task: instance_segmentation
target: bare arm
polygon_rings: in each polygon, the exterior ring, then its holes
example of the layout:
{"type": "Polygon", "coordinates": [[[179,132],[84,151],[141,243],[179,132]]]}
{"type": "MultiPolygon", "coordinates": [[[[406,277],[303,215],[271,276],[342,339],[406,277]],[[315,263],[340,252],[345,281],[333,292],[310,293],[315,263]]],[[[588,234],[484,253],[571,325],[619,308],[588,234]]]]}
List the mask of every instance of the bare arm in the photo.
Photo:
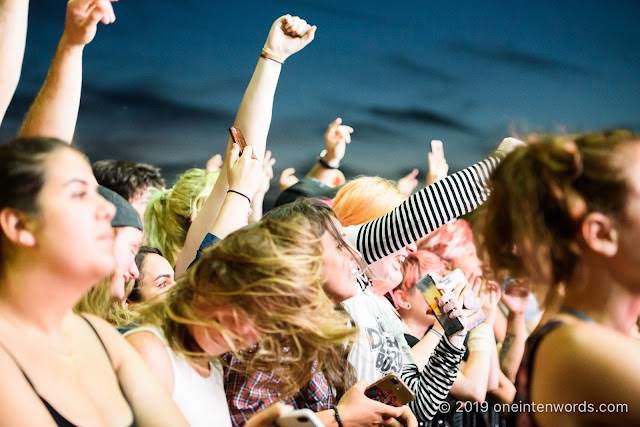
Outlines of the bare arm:
{"type": "Polygon", "coordinates": [[[514,382],[524,353],[526,340],[528,336],[525,320],[525,313],[527,306],[529,290],[525,285],[518,283],[513,283],[502,296],[502,300],[509,311],[505,336],[500,353],[500,365],[502,370],[510,381],[514,382]]]}
{"type": "Polygon", "coordinates": [[[93,40],[96,33],[98,21],[108,25],[116,20],[110,0],[71,0],[67,5],[67,11],[65,21],[65,28],[44,83],[33,104],[27,114],[21,129],[21,136],[43,136],[54,137],[70,143],[74,134],[78,113],[82,82],[82,60],[84,47],[93,40]]]}
{"type": "MultiPolygon", "coordinates": [[[[282,65],[272,60],[260,57],[244,95],[235,120],[234,126],[242,131],[248,145],[252,146],[254,152],[258,158],[263,159],[266,146],[266,141],[271,121],[274,96],[282,65]]],[[[218,179],[211,194],[190,227],[183,247],[176,262],[175,272],[177,277],[184,273],[194,257],[200,244],[208,232],[212,229],[229,189],[227,178],[228,158],[233,140],[229,138],[226,156],[218,179]]],[[[299,18],[286,15],[274,21],[265,45],[266,50],[282,58],[286,58],[301,49],[313,40],[316,27],[309,26],[299,18]]]]}
{"type": "Polygon", "coordinates": [[[27,29],[29,0],[0,0],[0,125],[16,89],[19,81],[24,53],[27,29]]]}
{"type": "Polygon", "coordinates": [[[186,426],[188,425],[181,412],[173,401],[170,395],[154,375],[140,356],[112,326],[101,319],[90,315],[91,322],[96,329],[108,350],[121,387],[134,412],[139,425],[148,425],[152,426],[159,425],[186,426]]]}
{"type": "Polygon", "coordinates": [[[353,128],[342,124],[342,118],[337,118],[329,125],[324,135],[325,145],[325,149],[322,159],[326,164],[333,168],[328,168],[319,162],[316,163],[306,176],[317,179],[327,185],[332,187],[336,185],[334,181],[336,176],[336,169],[344,157],[346,150],[346,144],[351,143],[351,133],[353,133],[353,128]]]}

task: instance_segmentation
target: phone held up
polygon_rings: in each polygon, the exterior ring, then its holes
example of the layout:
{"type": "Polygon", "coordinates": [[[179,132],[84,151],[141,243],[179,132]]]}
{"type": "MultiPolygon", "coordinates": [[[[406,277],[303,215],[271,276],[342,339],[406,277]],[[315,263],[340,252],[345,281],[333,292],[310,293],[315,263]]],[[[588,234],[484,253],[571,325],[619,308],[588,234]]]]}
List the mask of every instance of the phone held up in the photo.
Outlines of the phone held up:
{"type": "Polygon", "coordinates": [[[436,287],[436,281],[428,274],[416,283],[416,286],[433,312],[436,318],[443,328],[447,336],[451,336],[463,330],[465,326],[460,318],[457,317],[452,319],[448,317],[447,313],[443,312],[439,304],[439,300],[443,293],[441,290],[436,287]]]}
{"type": "Polygon", "coordinates": [[[367,387],[365,391],[366,396],[374,400],[396,407],[402,406],[414,400],[415,399],[415,395],[396,373],[391,373],[367,387]]]}
{"type": "Polygon", "coordinates": [[[309,409],[298,409],[280,416],[276,421],[276,425],[279,427],[324,427],[324,425],[316,415],[314,412],[309,409]]]}
{"type": "Polygon", "coordinates": [[[245,140],[241,131],[233,126],[232,125],[229,129],[230,134],[233,141],[239,145],[240,149],[240,155],[242,154],[247,145],[246,141],[245,140]]]}

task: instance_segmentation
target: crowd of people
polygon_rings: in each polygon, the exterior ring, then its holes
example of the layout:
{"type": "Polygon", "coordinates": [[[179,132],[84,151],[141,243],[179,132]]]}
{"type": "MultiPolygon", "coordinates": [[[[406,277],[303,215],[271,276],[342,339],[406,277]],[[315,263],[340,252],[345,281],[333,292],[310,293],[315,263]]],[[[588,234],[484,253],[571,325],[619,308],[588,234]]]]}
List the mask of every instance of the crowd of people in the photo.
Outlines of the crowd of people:
{"type": "MultiPolygon", "coordinates": [[[[229,139],[224,155],[213,155],[205,169],[187,169],[170,188],[155,166],[123,160],[89,161],[72,143],[81,95],[83,49],[96,35],[98,25],[116,21],[111,0],[68,0],[64,31],[43,85],[26,115],[18,137],[0,146],[0,425],[276,426],[280,417],[296,409],[310,409],[325,426],[426,425],[638,425],[640,406],[634,391],[640,382],[638,327],[640,310],[640,191],[640,136],[628,130],[506,138],[484,159],[451,175],[442,149],[429,153],[426,185],[419,185],[416,170],[397,182],[372,175],[347,181],[339,168],[354,130],[337,118],[326,128],[324,150],[313,167],[300,179],[288,168],[280,178],[280,194],[274,208],[263,213],[263,200],[273,177],[274,160],[266,146],[274,97],[285,59],[308,47],[317,29],[298,16],[284,15],[273,22],[233,123],[245,135],[246,148],[229,139]],[[415,398],[397,406],[369,398],[366,387],[390,374],[411,391],[415,398]],[[436,283],[439,297],[429,306],[421,287],[428,274],[436,283]],[[462,326],[450,334],[446,322],[462,326]]],[[[19,81],[25,42],[29,1],[0,0],[0,121],[19,81]]]]}

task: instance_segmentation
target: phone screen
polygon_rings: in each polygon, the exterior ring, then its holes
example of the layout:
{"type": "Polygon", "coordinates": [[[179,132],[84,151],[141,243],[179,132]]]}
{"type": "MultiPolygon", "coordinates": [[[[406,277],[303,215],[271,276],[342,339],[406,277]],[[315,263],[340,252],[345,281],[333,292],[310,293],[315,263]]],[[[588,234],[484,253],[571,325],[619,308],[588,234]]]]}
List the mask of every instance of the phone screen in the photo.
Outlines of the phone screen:
{"type": "Polygon", "coordinates": [[[416,283],[416,286],[431,309],[436,318],[443,328],[447,336],[451,336],[458,332],[462,331],[464,328],[462,321],[458,318],[451,319],[447,315],[441,308],[439,305],[439,300],[442,295],[441,291],[436,286],[436,281],[428,274],[416,283]]]}
{"type": "Polygon", "coordinates": [[[415,395],[396,373],[391,373],[367,387],[364,394],[371,399],[393,406],[399,407],[415,399],[415,395]]]}

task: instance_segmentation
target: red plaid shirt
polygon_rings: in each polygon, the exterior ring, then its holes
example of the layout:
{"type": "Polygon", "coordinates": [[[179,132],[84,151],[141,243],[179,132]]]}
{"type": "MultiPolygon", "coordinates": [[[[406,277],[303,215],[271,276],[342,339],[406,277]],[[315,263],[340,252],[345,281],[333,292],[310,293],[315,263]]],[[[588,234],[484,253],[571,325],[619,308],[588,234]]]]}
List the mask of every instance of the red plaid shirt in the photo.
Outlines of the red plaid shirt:
{"type": "MultiPolygon", "coordinates": [[[[224,385],[232,423],[234,427],[243,426],[252,414],[279,401],[292,406],[296,409],[308,408],[315,412],[319,412],[333,407],[333,394],[327,380],[322,372],[313,368],[313,375],[309,383],[294,396],[285,400],[280,399],[279,392],[266,385],[275,380],[271,375],[259,372],[255,372],[248,378],[235,370],[225,367],[224,374],[224,385]]],[[[232,367],[239,365],[238,359],[230,353],[223,357],[232,367]]]]}

